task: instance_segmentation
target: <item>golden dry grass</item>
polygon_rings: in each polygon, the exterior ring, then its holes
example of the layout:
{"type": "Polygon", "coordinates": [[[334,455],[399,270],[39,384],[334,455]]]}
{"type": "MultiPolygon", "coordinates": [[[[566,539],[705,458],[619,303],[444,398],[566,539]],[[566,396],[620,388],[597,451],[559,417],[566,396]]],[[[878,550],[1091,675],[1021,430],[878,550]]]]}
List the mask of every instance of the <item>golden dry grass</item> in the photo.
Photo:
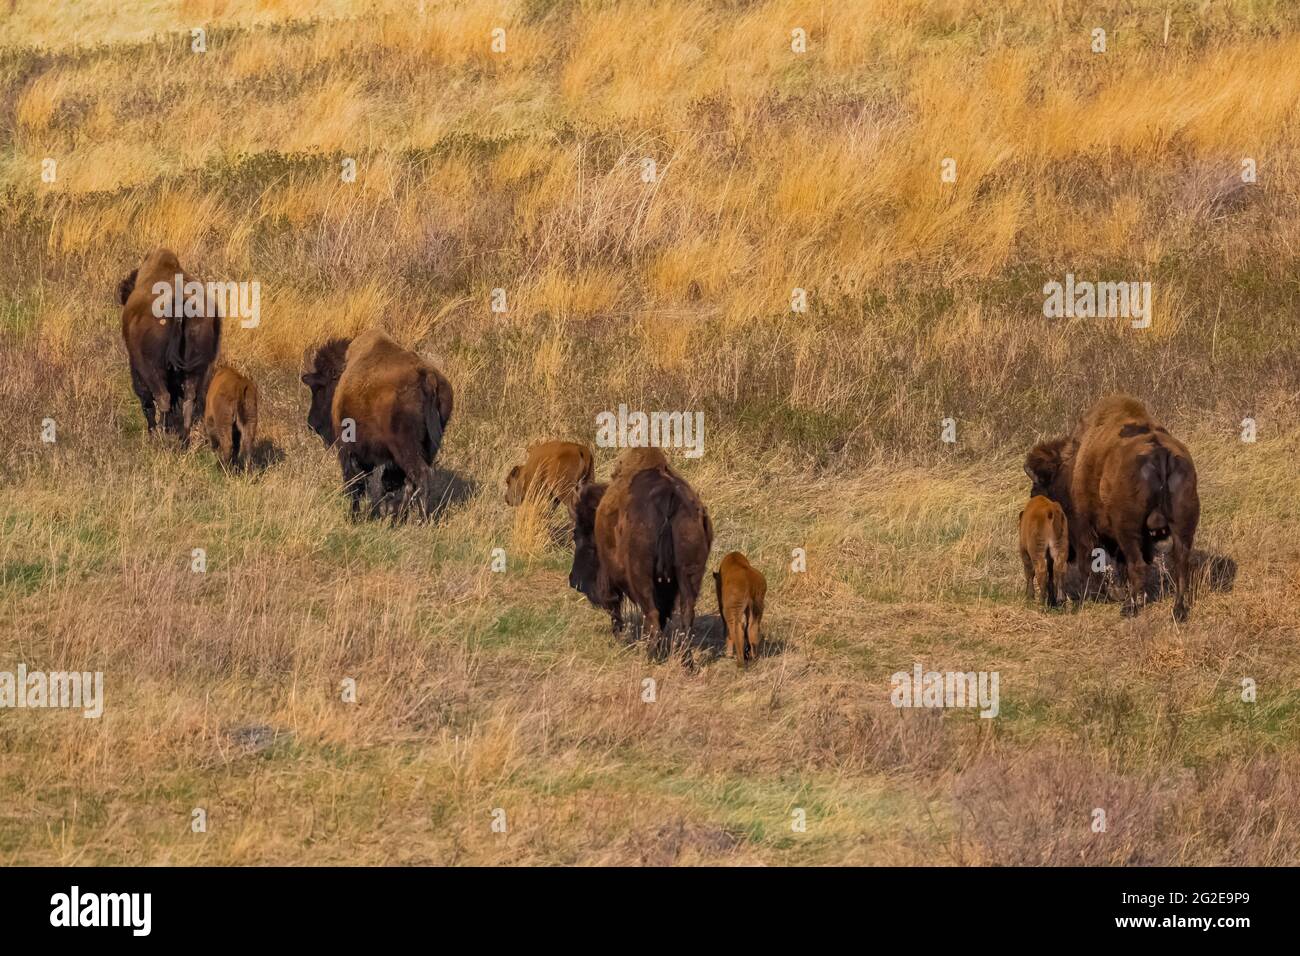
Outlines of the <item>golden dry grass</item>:
{"type": "Polygon", "coordinates": [[[0,18],[0,421],[0,665],[103,670],[106,715],[0,710],[0,863],[1300,863],[1300,702],[1297,243],[1300,238],[1300,14],[1281,1],[1009,3],[932,2],[519,2],[411,3],[95,0],[71,5],[19,2],[0,18]],[[665,663],[610,638],[605,619],[570,589],[558,515],[505,508],[499,483],[532,439],[593,436],[595,413],[619,405],[705,412],[706,456],[680,465],[714,513],[717,556],[741,548],[769,577],[768,656],[744,673],[714,657],[716,640],[665,663]],[[1141,394],[1196,453],[1204,508],[1199,545],[1239,562],[1234,590],[1204,590],[1185,627],[1160,603],[1128,622],[1112,604],[1048,614],[1023,603],[1013,524],[1026,488],[1018,463],[1029,441],[1064,430],[1091,399],[1118,388],[1141,394]],[[145,437],[117,333],[116,281],[159,242],[202,275],[262,283],[262,326],[227,329],[227,356],[258,379],[271,461],[254,475],[226,476],[201,444],[187,451],[145,437]],[[449,505],[431,525],[350,524],[332,457],[308,431],[296,364],[307,344],[380,324],[433,357],[457,388],[457,410],[439,463],[459,479],[449,505]],[[1154,282],[1154,325],[1043,319],[1041,287],[1065,274],[1154,282]],[[918,661],[930,668],[1001,672],[1001,716],[894,710],[888,676],[918,661]],[[190,53],[190,28],[207,28],[208,53],[190,53]],[[1242,158],[1257,160],[1259,183],[1240,186],[1242,158]],[[1089,52],[1092,27],[1108,29],[1108,53],[1089,52]],[[809,290],[809,312],[790,314],[793,288],[809,290]],[[1261,427],[1257,444],[1237,440],[1246,415],[1261,427]],[[1094,807],[1108,808],[1108,833],[1089,831],[1094,807]],[[193,808],[209,811],[208,833],[190,832],[193,808]],[[43,418],[59,423],[56,445],[38,440],[43,418]],[[1258,703],[1240,702],[1242,677],[1258,682],[1258,703]],[[793,548],[807,549],[807,573],[788,571],[793,548]],[[957,419],[957,444],[938,441],[946,416],[957,419]],[[791,53],[793,28],[808,31],[808,53],[791,53]],[[343,679],[357,680],[359,703],[340,701],[343,679]],[[506,289],[509,312],[488,309],[495,288],[506,289]],[[189,570],[195,547],[207,550],[207,573],[189,570]],[[957,182],[940,182],[945,157],[957,159],[957,182]]]}

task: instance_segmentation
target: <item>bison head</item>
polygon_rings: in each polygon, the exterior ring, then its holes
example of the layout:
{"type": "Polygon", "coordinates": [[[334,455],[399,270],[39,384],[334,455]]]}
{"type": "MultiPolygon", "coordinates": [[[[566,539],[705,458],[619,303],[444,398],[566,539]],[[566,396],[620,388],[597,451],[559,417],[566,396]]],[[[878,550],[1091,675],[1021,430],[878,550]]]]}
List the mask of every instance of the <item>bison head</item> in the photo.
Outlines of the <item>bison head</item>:
{"type": "Polygon", "coordinates": [[[522,480],[523,466],[515,465],[505,478],[505,499],[507,504],[511,506],[517,506],[521,504],[524,498],[522,480]]]}
{"type": "Polygon", "coordinates": [[[1025,461],[1024,470],[1032,483],[1031,496],[1042,495],[1060,502],[1064,493],[1068,490],[1069,472],[1068,452],[1069,440],[1064,437],[1050,441],[1037,443],[1029,452],[1025,461]]]}
{"type": "Polygon", "coordinates": [[[603,596],[598,583],[600,564],[595,535],[596,513],[607,488],[606,484],[587,484],[582,490],[575,503],[570,505],[570,513],[574,523],[574,557],[569,579],[570,587],[582,593],[594,604],[601,605],[603,596]]]}
{"type": "Polygon", "coordinates": [[[334,339],[321,346],[313,357],[309,349],[304,364],[304,370],[300,380],[311,389],[311,404],[307,419],[309,427],[319,435],[327,448],[334,442],[332,415],[332,406],[336,387],[343,370],[350,339],[334,339]]]}

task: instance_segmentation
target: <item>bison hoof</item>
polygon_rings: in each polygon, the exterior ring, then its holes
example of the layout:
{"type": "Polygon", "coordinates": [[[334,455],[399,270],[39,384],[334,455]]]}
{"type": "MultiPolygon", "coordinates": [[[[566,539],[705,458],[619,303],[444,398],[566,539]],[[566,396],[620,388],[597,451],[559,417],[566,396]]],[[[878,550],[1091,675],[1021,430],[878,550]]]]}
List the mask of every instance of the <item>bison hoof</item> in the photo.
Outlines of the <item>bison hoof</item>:
{"type": "Polygon", "coordinates": [[[1184,603],[1176,603],[1174,609],[1173,614],[1175,621],[1182,623],[1186,622],[1190,616],[1190,610],[1184,603]]]}
{"type": "Polygon", "coordinates": [[[1122,617],[1127,618],[1137,617],[1141,607],[1136,602],[1126,602],[1122,605],[1121,612],[1122,617]]]}

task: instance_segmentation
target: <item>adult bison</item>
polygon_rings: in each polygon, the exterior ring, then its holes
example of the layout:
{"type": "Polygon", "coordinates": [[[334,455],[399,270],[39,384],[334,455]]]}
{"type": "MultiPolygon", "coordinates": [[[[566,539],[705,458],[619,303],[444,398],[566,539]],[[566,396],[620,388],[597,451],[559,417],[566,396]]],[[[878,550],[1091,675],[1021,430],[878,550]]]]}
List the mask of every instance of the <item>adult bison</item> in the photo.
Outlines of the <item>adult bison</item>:
{"type": "Polygon", "coordinates": [[[687,635],[692,629],[695,604],[704,576],[714,532],[708,511],[692,488],[670,466],[660,451],[643,449],[621,460],[610,483],[585,485],[572,508],[575,550],[569,585],[584,594],[593,605],[608,611],[616,635],[624,629],[620,603],[626,596],[641,609],[650,645],[658,650],[674,611],[687,635]]]}
{"type": "Polygon", "coordinates": [[[133,388],[141,404],[149,432],[154,432],[159,416],[164,430],[178,433],[183,442],[187,442],[196,414],[203,414],[208,381],[220,348],[221,318],[216,302],[203,291],[191,296],[183,288],[188,280],[174,252],[163,247],[151,251],[139,266],[119,283],[118,300],[122,307],[122,332],[128,355],[133,388]],[[184,293],[179,299],[174,292],[179,288],[184,293]]]}
{"type": "Polygon", "coordinates": [[[334,339],[307,356],[302,381],[311,389],[312,399],[307,422],[328,447],[336,442],[343,479],[351,497],[353,514],[357,514],[363,494],[369,491],[372,513],[388,493],[404,487],[401,509],[416,501],[426,514],[432,506],[432,467],[453,409],[453,390],[447,379],[431,364],[412,351],[403,348],[381,331],[371,330],[351,339],[334,339]]]}
{"type": "Polygon", "coordinates": [[[1122,610],[1126,617],[1137,613],[1144,599],[1147,568],[1157,553],[1168,553],[1175,584],[1174,619],[1185,622],[1190,612],[1190,558],[1200,510],[1195,467],[1188,449],[1155,420],[1139,401],[1123,394],[1101,399],[1087,412],[1070,437],[1034,446],[1024,466],[1036,486],[1064,508],[1068,521],[1070,544],[1080,581],[1086,581],[1093,549],[1100,545],[1113,555],[1127,577],[1128,597],[1122,610]]]}

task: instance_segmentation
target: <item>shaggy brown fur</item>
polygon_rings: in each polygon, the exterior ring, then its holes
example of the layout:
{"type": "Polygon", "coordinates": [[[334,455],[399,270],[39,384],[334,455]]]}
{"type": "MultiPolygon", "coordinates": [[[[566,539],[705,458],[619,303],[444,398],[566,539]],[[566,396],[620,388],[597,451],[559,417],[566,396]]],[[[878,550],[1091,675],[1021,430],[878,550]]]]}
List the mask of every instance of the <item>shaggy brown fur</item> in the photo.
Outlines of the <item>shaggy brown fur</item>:
{"type": "Polygon", "coordinates": [[[160,417],[163,428],[177,434],[187,443],[195,414],[204,410],[209,377],[220,348],[221,317],[215,303],[207,299],[201,315],[184,316],[184,303],[173,304],[167,297],[168,308],[162,317],[154,315],[155,285],[161,283],[171,290],[177,275],[188,281],[174,252],[161,247],[150,252],[141,264],[119,283],[117,299],[123,307],[121,326],[129,361],[133,388],[141,404],[149,432],[153,432],[160,417]]]}
{"type": "Polygon", "coordinates": [[[765,577],[752,566],[743,553],[734,550],[726,555],[714,575],[720,616],[723,620],[728,650],[734,654],[738,666],[743,667],[747,659],[756,660],[760,652],[761,628],[766,589],[765,577]]]}
{"type": "Polygon", "coordinates": [[[1069,438],[1060,438],[1036,444],[1027,455],[1024,470],[1032,482],[1030,497],[1040,495],[1045,496],[1058,503],[1068,512],[1070,506],[1069,463],[1074,451],[1069,438]]]}
{"type": "Polygon", "coordinates": [[[337,443],[343,481],[352,498],[353,515],[359,511],[362,496],[369,492],[372,513],[376,512],[387,493],[398,487],[405,487],[399,511],[414,503],[427,515],[433,504],[433,465],[453,409],[453,392],[450,383],[436,368],[415,353],[403,348],[381,331],[371,330],[348,342],[338,339],[324,345],[308,363],[301,380],[312,390],[312,406],[308,416],[309,425],[328,443],[337,443]],[[323,412],[327,406],[330,411],[326,427],[323,412]]]}
{"type": "Polygon", "coordinates": [[[713,538],[713,528],[708,512],[690,485],[668,466],[662,456],[644,455],[639,448],[636,455],[625,455],[615,469],[615,478],[608,484],[585,485],[573,509],[575,553],[569,584],[609,613],[616,635],[624,629],[620,603],[627,596],[640,608],[651,647],[660,650],[665,631],[674,612],[686,636],[692,631],[695,607],[713,538]]]}
{"type": "Polygon", "coordinates": [[[1195,468],[1189,450],[1155,421],[1140,401],[1118,394],[1099,401],[1082,420],[1072,436],[1076,449],[1073,462],[1071,492],[1075,513],[1069,517],[1078,560],[1083,561],[1097,543],[1116,549],[1117,560],[1126,566],[1130,594],[1123,613],[1136,614],[1144,600],[1146,572],[1155,550],[1169,551],[1175,584],[1174,619],[1184,622],[1190,614],[1189,561],[1200,509],[1195,468]]]}
{"type": "Polygon", "coordinates": [[[208,440],[222,463],[228,467],[237,463],[247,469],[255,445],[258,419],[258,387],[248,378],[228,366],[221,366],[216,369],[208,386],[204,419],[208,440]]]}
{"type": "Polygon", "coordinates": [[[637,471],[650,468],[670,468],[669,461],[661,449],[654,447],[638,447],[625,450],[616,461],[611,472],[610,482],[616,482],[629,477],[637,471]]]}
{"type": "Polygon", "coordinates": [[[594,458],[590,446],[568,441],[549,441],[528,447],[524,464],[514,466],[508,474],[505,483],[505,496],[507,504],[514,506],[521,504],[530,490],[553,503],[574,504],[583,485],[594,481],[594,458]]]}
{"type": "Polygon", "coordinates": [[[1061,506],[1044,495],[1034,495],[1019,516],[1019,548],[1025,576],[1027,600],[1034,601],[1036,585],[1041,600],[1048,606],[1057,606],[1064,594],[1064,579],[1068,565],[1069,548],[1067,518],[1061,506]]]}

